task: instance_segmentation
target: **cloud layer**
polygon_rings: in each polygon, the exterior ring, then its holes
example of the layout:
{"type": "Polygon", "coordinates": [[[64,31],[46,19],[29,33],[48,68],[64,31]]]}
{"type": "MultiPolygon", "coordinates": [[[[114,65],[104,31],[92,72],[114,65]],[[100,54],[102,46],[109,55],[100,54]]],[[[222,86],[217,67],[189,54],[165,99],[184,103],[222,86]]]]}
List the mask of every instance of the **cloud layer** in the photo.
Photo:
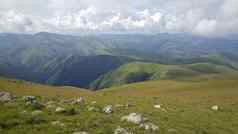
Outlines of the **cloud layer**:
{"type": "Polygon", "coordinates": [[[115,0],[37,0],[1,0],[0,11],[0,32],[9,32],[32,33],[44,31],[51,32],[69,33],[73,34],[82,33],[95,33],[99,32],[120,33],[132,33],[136,32],[145,33],[176,32],[182,32],[202,35],[207,36],[221,36],[231,34],[238,34],[238,0],[156,0],[119,0],[121,1],[115,0]]]}

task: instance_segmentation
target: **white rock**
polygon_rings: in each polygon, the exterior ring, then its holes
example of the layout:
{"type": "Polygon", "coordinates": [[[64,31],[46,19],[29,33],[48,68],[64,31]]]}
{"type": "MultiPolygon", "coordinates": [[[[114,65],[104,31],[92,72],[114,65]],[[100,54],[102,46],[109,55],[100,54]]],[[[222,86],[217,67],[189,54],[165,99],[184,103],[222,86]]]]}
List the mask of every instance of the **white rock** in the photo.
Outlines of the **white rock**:
{"type": "Polygon", "coordinates": [[[177,134],[177,130],[172,128],[170,128],[169,130],[168,128],[168,133],[171,134],[177,134]]]}
{"type": "Polygon", "coordinates": [[[65,124],[59,121],[55,121],[51,122],[51,125],[56,126],[64,127],[65,125],[65,124]]]}
{"type": "Polygon", "coordinates": [[[27,102],[30,102],[28,101],[32,102],[36,100],[36,97],[34,96],[23,96],[22,99],[23,100],[27,102]]]}
{"type": "Polygon", "coordinates": [[[140,124],[140,127],[145,129],[146,130],[158,131],[159,129],[160,128],[156,125],[152,123],[142,123],[144,124],[140,124]]]}
{"type": "Polygon", "coordinates": [[[119,127],[114,131],[114,134],[133,134],[129,132],[125,129],[120,127],[119,127]]]}
{"type": "Polygon", "coordinates": [[[219,106],[215,105],[211,107],[212,110],[217,111],[219,110],[219,106]]]}
{"type": "Polygon", "coordinates": [[[118,108],[122,108],[126,106],[121,104],[120,104],[116,104],[115,107],[118,108]]]}
{"type": "Polygon", "coordinates": [[[123,121],[131,122],[132,123],[136,124],[140,124],[144,122],[145,120],[145,118],[140,114],[135,113],[131,113],[127,116],[124,116],[120,119],[123,121]]]}
{"type": "Polygon", "coordinates": [[[73,100],[72,104],[82,104],[86,101],[85,100],[83,97],[79,97],[81,98],[75,99],[73,100]]]}
{"type": "Polygon", "coordinates": [[[107,113],[108,114],[112,113],[113,112],[112,105],[109,105],[103,108],[103,112],[107,113]]]}
{"type": "Polygon", "coordinates": [[[159,109],[161,108],[161,105],[154,105],[154,108],[159,109]]]}
{"type": "Polygon", "coordinates": [[[0,92],[0,102],[8,102],[12,100],[13,98],[11,94],[7,92],[0,92]]]}
{"type": "Polygon", "coordinates": [[[94,105],[98,102],[95,101],[92,101],[91,104],[94,105]]]}
{"type": "Polygon", "coordinates": [[[88,111],[92,112],[96,112],[100,111],[100,109],[93,106],[89,106],[88,108],[87,106],[88,111]]]}
{"type": "Polygon", "coordinates": [[[57,107],[55,111],[57,113],[62,113],[66,112],[66,109],[61,107],[57,107]]]}
{"type": "Polygon", "coordinates": [[[87,132],[82,132],[84,131],[80,132],[75,132],[72,134],[90,134],[87,132]]]}
{"type": "Polygon", "coordinates": [[[36,110],[32,112],[31,115],[34,116],[38,116],[43,114],[43,111],[39,110],[36,110]]]}

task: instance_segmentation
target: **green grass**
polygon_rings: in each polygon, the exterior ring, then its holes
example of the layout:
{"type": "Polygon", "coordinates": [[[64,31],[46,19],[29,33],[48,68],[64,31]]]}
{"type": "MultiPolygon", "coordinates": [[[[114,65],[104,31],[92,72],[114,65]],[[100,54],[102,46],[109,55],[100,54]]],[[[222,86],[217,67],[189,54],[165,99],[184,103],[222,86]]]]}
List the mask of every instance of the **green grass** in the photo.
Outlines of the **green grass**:
{"type": "Polygon", "coordinates": [[[194,82],[165,80],[157,81],[153,81],[127,85],[106,89],[95,92],[91,92],[80,89],[69,87],[56,87],[46,86],[19,81],[6,79],[0,79],[0,89],[6,91],[10,92],[17,96],[17,100],[15,103],[5,104],[0,104],[0,133],[7,134],[70,134],[76,131],[87,131],[93,134],[111,134],[119,126],[129,129],[136,134],[153,134],[153,132],[145,131],[134,125],[120,121],[121,117],[129,113],[134,112],[140,113],[149,118],[149,120],[159,126],[161,134],[168,134],[168,129],[176,129],[178,134],[236,134],[238,130],[238,80],[235,78],[224,80],[213,80],[194,82]],[[21,114],[21,112],[25,110],[30,113],[32,109],[24,106],[20,98],[23,95],[36,95],[41,102],[44,103],[48,100],[55,100],[58,102],[65,98],[72,98],[82,96],[86,97],[86,105],[80,106],[72,106],[58,103],[64,107],[69,108],[73,107],[81,111],[78,115],[56,114],[49,110],[43,109],[44,114],[37,119],[28,114],[21,114]],[[106,105],[126,104],[131,101],[136,105],[128,108],[130,109],[118,109],[114,108],[114,113],[108,115],[101,112],[90,112],[85,109],[93,101],[97,101],[96,107],[101,108],[106,105]],[[60,127],[52,126],[50,122],[58,120],[64,123],[67,127],[60,127]],[[161,104],[165,111],[153,108],[153,104],[161,104]],[[212,111],[210,107],[217,104],[221,109],[218,111],[212,111]]]}
{"type": "Polygon", "coordinates": [[[201,78],[201,76],[210,76],[219,75],[223,76],[223,75],[228,73],[230,74],[234,73],[238,73],[237,71],[230,68],[226,66],[213,64],[211,63],[202,63],[179,65],[167,65],[151,63],[135,62],[131,63],[130,63],[123,65],[117,69],[108,73],[107,74],[102,76],[91,84],[91,88],[96,89],[106,88],[116,86],[118,86],[131,83],[144,81],[149,80],[190,80],[195,78],[201,78]]]}

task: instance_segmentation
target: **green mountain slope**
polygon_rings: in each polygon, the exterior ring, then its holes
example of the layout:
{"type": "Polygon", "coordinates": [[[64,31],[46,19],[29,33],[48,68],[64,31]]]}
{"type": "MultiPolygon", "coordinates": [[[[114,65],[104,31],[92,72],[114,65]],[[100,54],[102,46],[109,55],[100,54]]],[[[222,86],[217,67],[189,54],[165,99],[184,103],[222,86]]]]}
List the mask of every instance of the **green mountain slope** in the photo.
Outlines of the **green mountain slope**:
{"type": "Polygon", "coordinates": [[[7,103],[0,103],[0,133],[5,134],[71,134],[75,132],[85,131],[94,134],[112,134],[120,126],[135,134],[168,134],[172,133],[191,134],[235,134],[238,129],[237,123],[238,117],[238,97],[238,83],[237,78],[222,80],[212,80],[196,82],[180,81],[166,81],[168,80],[146,82],[121,86],[103,90],[96,92],[92,92],[81,89],[69,87],[54,87],[41,85],[17,80],[0,79],[0,91],[6,91],[12,93],[15,97],[14,101],[7,103]],[[25,104],[21,97],[25,95],[33,95],[37,96],[37,101],[45,105],[50,104],[57,107],[62,107],[68,110],[77,109],[79,113],[68,112],[64,113],[56,113],[54,108],[50,109],[46,108],[39,109],[44,113],[40,114],[34,114],[35,108],[25,104]],[[131,113],[136,113],[141,114],[150,121],[161,128],[156,132],[143,129],[137,125],[125,121],[121,121],[122,117],[131,113]],[[69,99],[79,98],[84,96],[85,102],[83,105],[62,103],[69,99]],[[101,111],[106,105],[112,105],[113,109],[113,113],[107,114],[101,111]],[[89,111],[88,107],[96,107],[99,111],[89,111]],[[219,107],[217,111],[210,108],[215,105],[219,107]],[[160,105],[162,108],[154,108],[154,105],[160,105]],[[54,125],[57,120],[58,124],[54,125]],[[92,101],[97,102],[92,104],[92,101]]]}
{"type": "Polygon", "coordinates": [[[210,63],[198,63],[194,64],[176,65],[166,65],[153,63],[133,62],[134,63],[129,63],[125,65],[123,65],[117,69],[106,74],[102,76],[91,84],[91,88],[94,89],[98,89],[121,85],[130,83],[139,82],[150,80],[160,80],[164,79],[173,80],[192,80],[197,78],[201,78],[203,76],[210,76],[215,75],[230,74],[236,72],[237,74],[237,71],[233,69],[223,65],[218,65],[210,63]]]}

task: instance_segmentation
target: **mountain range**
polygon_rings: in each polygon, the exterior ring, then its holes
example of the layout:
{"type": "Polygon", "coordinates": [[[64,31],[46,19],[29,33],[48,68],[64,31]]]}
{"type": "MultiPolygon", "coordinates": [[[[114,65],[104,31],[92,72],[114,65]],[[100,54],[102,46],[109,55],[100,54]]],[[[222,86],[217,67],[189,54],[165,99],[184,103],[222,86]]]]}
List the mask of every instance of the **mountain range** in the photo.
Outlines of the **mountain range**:
{"type": "Polygon", "coordinates": [[[0,75],[6,77],[10,77],[24,80],[53,85],[73,86],[92,89],[96,90],[99,89],[124,84],[149,80],[170,79],[189,79],[193,76],[201,76],[237,72],[238,68],[238,40],[234,38],[210,38],[198,36],[179,33],[180,34],[156,34],[152,35],[134,34],[127,34],[122,35],[118,34],[83,35],[79,36],[65,35],[42,32],[35,34],[18,34],[0,33],[0,75]]]}

